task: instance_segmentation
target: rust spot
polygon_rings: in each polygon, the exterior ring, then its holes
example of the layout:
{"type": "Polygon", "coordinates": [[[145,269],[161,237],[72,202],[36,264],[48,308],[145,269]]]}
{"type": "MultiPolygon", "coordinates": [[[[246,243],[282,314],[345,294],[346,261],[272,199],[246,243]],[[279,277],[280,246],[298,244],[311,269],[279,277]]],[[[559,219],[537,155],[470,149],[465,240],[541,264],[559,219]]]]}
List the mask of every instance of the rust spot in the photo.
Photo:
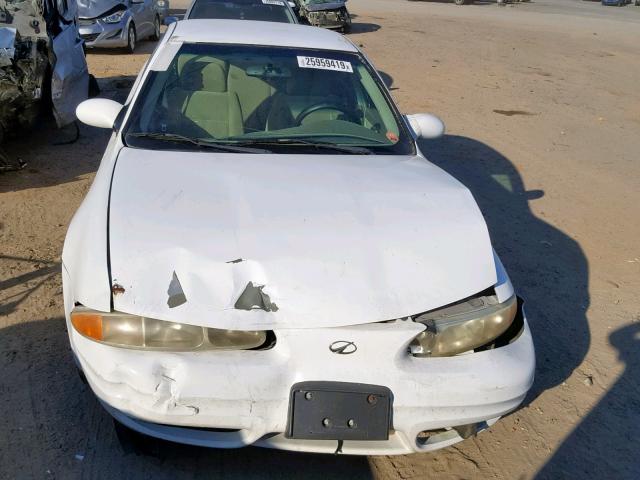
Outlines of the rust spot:
{"type": "Polygon", "coordinates": [[[116,283],[115,285],[114,283],[111,289],[113,295],[117,295],[125,293],[125,288],[119,284],[116,283]]]}

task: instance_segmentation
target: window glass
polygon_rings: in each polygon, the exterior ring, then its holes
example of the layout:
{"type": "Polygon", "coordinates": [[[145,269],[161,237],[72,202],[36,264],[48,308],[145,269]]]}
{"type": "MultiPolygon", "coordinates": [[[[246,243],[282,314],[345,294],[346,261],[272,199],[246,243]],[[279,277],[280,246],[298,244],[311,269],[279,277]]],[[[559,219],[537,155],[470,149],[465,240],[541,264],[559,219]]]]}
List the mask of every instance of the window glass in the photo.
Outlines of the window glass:
{"type": "Polygon", "coordinates": [[[125,132],[129,143],[147,133],[169,134],[213,142],[235,144],[297,140],[366,147],[376,153],[408,153],[414,150],[413,143],[378,77],[358,54],[275,47],[199,44],[184,44],[166,71],[150,73],[135,104],[125,132]]]}
{"type": "Polygon", "coordinates": [[[190,12],[189,19],[222,19],[245,20],[264,21],[286,23],[297,23],[295,17],[285,3],[285,0],[235,0],[231,1],[219,0],[197,0],[190,12]]]}

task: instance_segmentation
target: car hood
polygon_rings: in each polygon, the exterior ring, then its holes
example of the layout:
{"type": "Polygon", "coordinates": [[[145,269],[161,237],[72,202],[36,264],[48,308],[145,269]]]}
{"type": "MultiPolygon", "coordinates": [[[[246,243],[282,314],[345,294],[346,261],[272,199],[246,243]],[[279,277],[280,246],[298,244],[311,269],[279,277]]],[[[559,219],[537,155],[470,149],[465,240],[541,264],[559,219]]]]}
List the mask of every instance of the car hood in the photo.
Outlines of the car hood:
{"type": "Polygon", "coordinates": [[[121,6],[126,10],[126,6],[122,0],[77,0],[78,10],[78,17],[84,19],[91,19],[106,16],[107,13],[119,6],[121,6]]]}
{"type": "Polygon", "coordinates": [[[496,269],[486,224],[470,192],[457,181],[421,157],[338,155],[275,155],[196,152],[164,152],[125,148],[119,154],[114,173],[109,208],[109,250],[112,282],[119,285],[113,299],[115,310],[160,319],[226,329],[314,328],[361,324],[410,316],[454,302],[496,284],[496,269]]]}
{"type": "Polygon", "coordinates": [[[308,11],[312,12],[319,11],[333,10],[338,9],[345,7],[344,2],[339,1],[330,3],[308,4],[303,7],[308,11]]]}

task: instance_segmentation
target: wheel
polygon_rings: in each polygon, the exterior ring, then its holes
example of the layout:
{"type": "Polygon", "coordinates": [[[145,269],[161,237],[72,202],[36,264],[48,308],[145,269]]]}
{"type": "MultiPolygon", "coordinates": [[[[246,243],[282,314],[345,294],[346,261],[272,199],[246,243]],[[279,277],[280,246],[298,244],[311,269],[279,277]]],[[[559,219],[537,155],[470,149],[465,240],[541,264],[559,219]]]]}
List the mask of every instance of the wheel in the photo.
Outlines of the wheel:
{"type": "Polygon", "coordinates": [[[454,0],[454,3],[457,5],[463,5],[468,2],[467,1],[467,0],[454,0]]]}
{"type": "Polygon", "coordinates": [[[640,0],[635,0],[635,6],[640,6],[640,0]]]}
{"type": "Polygon", "coordinates": [[[347,34],[350,33],[351,29],[351,24],[345,24],[341,29],[343,34],[347,34]]]}
{"type": "Polygon", "coordinates": [[[131,22],[128,28],[126,52],[130,53],[134,53],[136,47],[137,39],[135,25],[131,22]]]}
{"type": "Polygon", "coordinates": [[[154,30],[150,38],[153,41],[158,41],[160,38],[161,32],[160,34],[161,25],[159,17],[156,15],[154,19],[154,30]]]}

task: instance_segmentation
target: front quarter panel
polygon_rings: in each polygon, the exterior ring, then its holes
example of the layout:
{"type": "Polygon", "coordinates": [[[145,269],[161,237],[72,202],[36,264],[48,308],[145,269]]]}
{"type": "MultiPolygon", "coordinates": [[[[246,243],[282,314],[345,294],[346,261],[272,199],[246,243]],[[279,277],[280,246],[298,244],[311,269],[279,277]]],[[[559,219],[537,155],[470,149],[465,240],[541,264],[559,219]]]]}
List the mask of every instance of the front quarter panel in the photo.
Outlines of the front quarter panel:
{"type": "Polygon", "coordinates": [[[108,207],[112,174],[118,153],[122,145],[115,131],[112,135],[93,182],[85,198],[73,218],[68,229],[64,244],[62,256],[64,285],[65,311],[68,314],[76,302],[100,311],[109,311],[111,306],[111,290],[108,260],[108,207]]]}

